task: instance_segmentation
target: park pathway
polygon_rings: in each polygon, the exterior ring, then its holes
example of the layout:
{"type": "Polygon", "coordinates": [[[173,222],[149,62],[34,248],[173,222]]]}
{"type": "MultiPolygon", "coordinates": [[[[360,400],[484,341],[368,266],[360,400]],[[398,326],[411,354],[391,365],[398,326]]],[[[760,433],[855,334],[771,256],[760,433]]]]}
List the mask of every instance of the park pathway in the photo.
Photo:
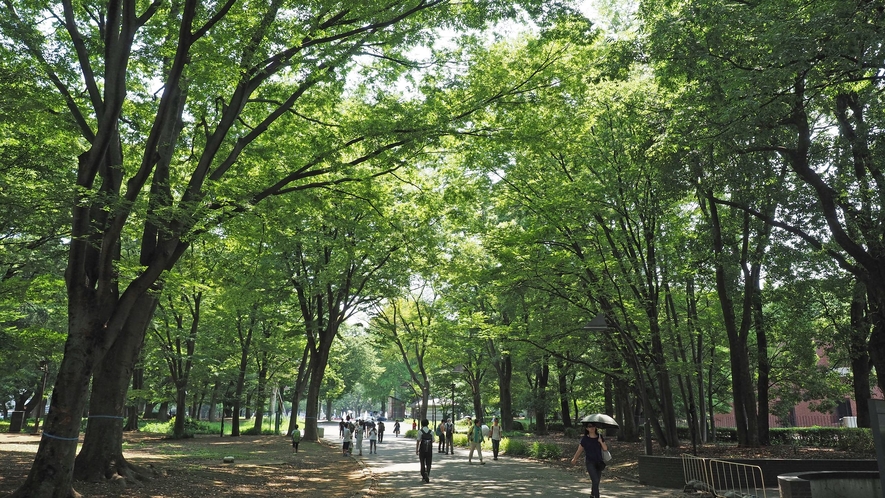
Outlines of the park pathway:
{"type": "MultiPolygon", "coordinates": [[[[485,465],[480,465],[475,454],[471,465],[467,460],[468,449],[456,447],[454,456],[434,452],[433,457],[430,483],[421,482],[418,457],[415,453],[415,440],[403,437],[396,438],[392,433],[385,433],[383,444],[379,444],[377,454],[368,454],[369,441],[363,440],[363,457],[355,456],[371,474],[376,484],[373,496],[406,497],[449,497],[456,495],[475,497],[506,497],[510,498],[535,497],[590,496],[590,480],[586,474],[572,473],[528,459],[499,456],[499,461],[492,460],[490,444],[484,445],[483,454],[485,465]]],[[[604,475],[601,486],[601,498],[668,498],[682,490],[656,488],[623,481],[607,481],[604,475]]],[[[340,449],[341,443],[337,424],[321,424],[325,429],[324,439],[340,449]]]]}

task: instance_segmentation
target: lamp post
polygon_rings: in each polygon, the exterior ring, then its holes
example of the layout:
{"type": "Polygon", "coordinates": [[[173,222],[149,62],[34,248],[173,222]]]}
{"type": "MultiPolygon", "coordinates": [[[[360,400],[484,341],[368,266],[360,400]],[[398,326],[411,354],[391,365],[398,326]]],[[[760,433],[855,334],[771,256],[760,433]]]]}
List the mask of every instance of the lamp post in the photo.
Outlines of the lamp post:
{"type": "MultiPolygon", "coordinates": [[[[454,406],[455,400],[455,384],[456,383],[452,382],[451,387],[452,391],[451,406],[451,413],[452,421],[454,424],[455,418],[454,406]]],[[[463,373],[464,369],[463,365],[457,365],[452,369],[452,373],[457,374],[463,373]]]]}
{"type": "Polygon", "coordinates": [[[453,424],[455,419],[454,407],[455,387],[456,387],[454,382],[452,382],[451,387],[452,392],[451,403],[451,408],[450,415],[452,419],[453,424]]]}

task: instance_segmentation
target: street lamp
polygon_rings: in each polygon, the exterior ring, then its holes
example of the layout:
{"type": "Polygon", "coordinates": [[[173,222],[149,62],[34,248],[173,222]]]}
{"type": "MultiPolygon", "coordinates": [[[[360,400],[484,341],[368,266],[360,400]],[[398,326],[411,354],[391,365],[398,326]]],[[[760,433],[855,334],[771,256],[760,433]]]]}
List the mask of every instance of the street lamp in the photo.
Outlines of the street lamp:
{"type": "MultiPolygon", "coordinates": [[[[452,391],[451,406],[451,413],[452,421],[454,424],[455,418],[454,406],[455,398],[455,384],[456,383],[452,382],[451,387],[452,391]]],[[[457,365],[452,369],[452,373],[459,374],[464,372],[464,368],[463,365],[457,365]]]]}
{"type": "Polygon", "coordinates": [[[450,414],[453,424],[455,419],[454,415],[454,407],[455,387],[456,387],[454,382],[452,382],[451,387],[452,392],[451,403],[451,409],[450,414]]]}

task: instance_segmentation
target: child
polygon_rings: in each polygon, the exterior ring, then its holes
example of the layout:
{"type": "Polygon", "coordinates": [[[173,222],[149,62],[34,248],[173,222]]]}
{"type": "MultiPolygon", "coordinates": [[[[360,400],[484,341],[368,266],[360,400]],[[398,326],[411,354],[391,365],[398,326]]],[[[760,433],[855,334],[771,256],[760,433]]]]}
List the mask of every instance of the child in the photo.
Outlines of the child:
{"type": "Polygon", "coordinates": [[[301,438],[301,433],[297,424],[295,424],[294,429],[292,433],[292,441],[293,449],[294,453],[298,454],[298,448],[301,438]]]}
{"type": "Polygon", "coordinates": [[[374,453],[377,454],[377,445],[376,447],[377,439],[377,432],[376,428],[372,427],[369,432],[370,448],[370,454],[374,453]]]}
{"type": "Polygon", "coordinates": [[[349,426],[345,426],[343,433],[343,443],[342,448],[343,452],[343,456],[347,456],[350,454],[351,448],[350,449],[351,444],[352,434],[349,426]]]}

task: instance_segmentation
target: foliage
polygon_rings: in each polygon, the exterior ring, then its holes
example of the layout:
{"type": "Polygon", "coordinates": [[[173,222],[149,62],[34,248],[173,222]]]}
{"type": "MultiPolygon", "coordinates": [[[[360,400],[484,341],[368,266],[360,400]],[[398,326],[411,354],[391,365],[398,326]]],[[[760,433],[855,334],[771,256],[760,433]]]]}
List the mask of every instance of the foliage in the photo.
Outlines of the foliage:
{"type": "Polygon", "coordinates": [[[871,429],[867,428],[832,427],[812,427],[808,428],[771,428],[771,438],[772,444],[781,445],[832,448],[843,450],[855,450],[870,453],[875,451],[873,438],[871,429]]]}
{"type": "Polygon", "coordinates": [[[500,451],[510,456],[528,456],[530,451],[531,447],[525,440],[517,438],[503,438],[500,444],[500,451]]]}

